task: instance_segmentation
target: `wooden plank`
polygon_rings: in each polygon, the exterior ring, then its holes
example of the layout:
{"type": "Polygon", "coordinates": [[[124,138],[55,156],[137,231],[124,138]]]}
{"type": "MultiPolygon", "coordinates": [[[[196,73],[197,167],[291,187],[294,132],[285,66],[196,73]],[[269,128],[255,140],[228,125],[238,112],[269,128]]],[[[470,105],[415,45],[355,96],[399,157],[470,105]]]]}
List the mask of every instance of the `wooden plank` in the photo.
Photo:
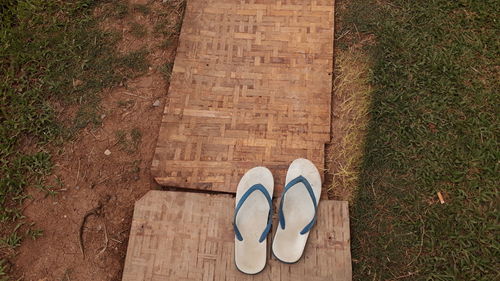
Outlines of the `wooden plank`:
{"type": "Polygon", "coordinates": [[[188,0],[165,108],[152,167],[153,175],[160,185],[230,192],[234,192],[241,176],[249,168],[262,165],[269,167],[276,176],[276,192],[280,192],[286,170],[291,161],[301,157],[310,159],[322,170],[324,166],[324,143],[330,140],[330,122],[333,46],[334,0],[240,0],[188,0]]]}
{"type": "MultiPolygon", "coordinates": [[[[349,221],[347,202],[324,200],[320,202],[317,225],[312,229],[304,255],[298,263],[290,265],[279,262],[268,253],[269,257],[267,266],[262,273],[252,276],[238,272],[234,264],[234,235],[232,227],[232,220],[234,205],[234,197],[227,195],[213,195],[196,193],[165,191],[150,191],[136,203],[122,281],[179,280],[193,281],[206,280],[266,280],[273,281],[306,280],[317,281],[321,280],[352,281],[351,272],[349,221]]],[[[272,232],[268,238],[268,245],[271,245],[272,232]]],[[[277,218],[274,214],[274,225],[277,226],[277,218]]]]}

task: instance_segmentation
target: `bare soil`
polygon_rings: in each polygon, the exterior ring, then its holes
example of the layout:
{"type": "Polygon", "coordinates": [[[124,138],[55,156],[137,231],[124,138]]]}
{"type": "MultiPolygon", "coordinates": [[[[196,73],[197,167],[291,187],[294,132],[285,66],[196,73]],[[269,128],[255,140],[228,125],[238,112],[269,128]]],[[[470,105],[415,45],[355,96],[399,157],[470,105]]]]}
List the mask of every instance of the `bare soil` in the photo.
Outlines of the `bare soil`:
{"type": "MultiPolygon", "coordinates": [[[[165,20],[174,24],[182,18],[173,7],[160,2],[130,1],[128,14],[123,18],[109,18],[103,22],[102,28],[121,32],[122,38],[117,50],[124,53],[142,49],[149,51],[148,60],[150,67],[146,73],[102,94],[101,110],[102,126],[84,129],[74,140],[54,149],[53,153],[55,166],[53,175],[47,180],[59,190],[57,195],[49,196],[35,189],[30,189],[29,193],[34,199],[26,201],[24,215],[45,233],[37,240],[25,240],[13,262],[13,276],[22,280],[120,280],[132,216],[134,202],[148,191],[158,187],[149,174],[169,81],[160,69],[166,62],[174,62],[177,35],[169,36],[174,42],[167,47],[161,45],[166,36],[154,31],[158,21],[165,20]],[[148,31],[140,38],[131,34],[131,22],[143,26],[148,31]],[[145,13],[133,8],[135,4],[145,4],[150,12],[145,13]]],[[[68,108],[60,116],[69,116],[74,109],[68,108]]]]}

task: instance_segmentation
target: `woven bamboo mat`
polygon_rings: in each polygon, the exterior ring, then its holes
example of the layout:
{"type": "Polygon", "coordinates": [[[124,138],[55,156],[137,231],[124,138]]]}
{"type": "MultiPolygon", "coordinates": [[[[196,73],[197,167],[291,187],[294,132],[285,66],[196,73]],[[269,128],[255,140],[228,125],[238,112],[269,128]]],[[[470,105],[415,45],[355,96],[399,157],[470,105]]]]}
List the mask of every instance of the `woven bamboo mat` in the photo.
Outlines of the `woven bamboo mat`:
{"type": "Polygon", "coordinates": [[[276,180],[276,192],[280,192],[286,170],[291,161],[300,157],[311,159],[321,171],[324,166],[324,145],[330,138],[330,111],[332,79],[334,0],[188,0],[163,118],[152,167],[153,176],[161,185],[233,192],[241,176],[248,168],[263,165],[273,170],[276,180]]]}
{"type": "MultiPolygon", "coordinates": [[[[269,254],[268,263],[264,271],[256,275],[248,275],[238,272],[234,264],[234,233],[232,227],[232,219],[234,207],[234,197],[226,195],[211,195],[198,193],[163,191],[151,191],[136,202],[122,281],[150,281],[154,280],[191,281],[209,280],[218,281],[233,281],[256,280],[279,281],[303,280],[314,281],[352,281],[348,207],[347,202],[326,200],[320,202],[317,223],[311,231],[304,255],[298,263],[289,265],[279,262],[269,254]]],[[[273,226],[278,224],[275,216],[273,226]]],[[[272,239],[268,238],[268,247],[272,239]]],[[[268,237],[273,237],[273,231],[268,237]]]]}

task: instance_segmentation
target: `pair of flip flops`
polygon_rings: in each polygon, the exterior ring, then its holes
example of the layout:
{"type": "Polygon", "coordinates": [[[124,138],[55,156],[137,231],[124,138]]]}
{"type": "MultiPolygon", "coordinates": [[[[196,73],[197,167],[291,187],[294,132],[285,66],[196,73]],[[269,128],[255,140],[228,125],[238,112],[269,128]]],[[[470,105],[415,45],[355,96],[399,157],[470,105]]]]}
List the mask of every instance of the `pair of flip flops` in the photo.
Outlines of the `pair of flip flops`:
{"type": "MultiPolygon", "coordinates": [[[[272,197],[274,186],[274,180],[271,172],[266,167],[256,167],[246,172],[240,181],[237,188],[235,213],[233,222],[235,234],[235,265],[241,272],[249,274],[256,274],[262,271],[266,265],[267,247],[267,236],[271,229],[272,221],[272,197]]],[[[304,159],[296,159],[289,167],[286,177],[286,184],[282,194],[278,211],[279,219],[279,224],[274,237],[272,247],[272,252],[277,259],[286,263],[295,263],[301,258],[311,229],[316,220],[316,213],[321,193],[321,177],[316,167],[311,161],[304,159]]]]}

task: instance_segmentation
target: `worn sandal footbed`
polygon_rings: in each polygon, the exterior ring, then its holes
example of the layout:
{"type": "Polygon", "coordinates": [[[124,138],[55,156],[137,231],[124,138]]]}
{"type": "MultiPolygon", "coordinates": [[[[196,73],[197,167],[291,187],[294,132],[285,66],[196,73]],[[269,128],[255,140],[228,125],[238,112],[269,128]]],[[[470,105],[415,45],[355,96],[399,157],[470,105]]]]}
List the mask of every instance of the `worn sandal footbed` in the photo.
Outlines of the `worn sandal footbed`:
{"type": "Polygon", "coordinates": [[[256,274],[260,272],[264,269],[267,262],[267,235],[271,229],[272,201],[272,197],[274,186],[274,180],[271,172],[266,167],[255,167],[248,171],[241,179],[237,187],[235,212],[233,222],[235,237],[235,264],[238,270],[247,274],[256,274]]]}
{"type": "Polygon", "coordinates": [[[286,184],[281,197],[278,213],[279,219],[279,223],[273,240],[272,249],[273,255],[279,260],[285,263],[295,263],[299,261],[303,254],[311,228],[313,227],[316,221],[316,213],[321,194],[321,177],[318,170],[312,162],[306,159],[296,159],[291,164],[287,172],[286,179],[286,184]]]}

